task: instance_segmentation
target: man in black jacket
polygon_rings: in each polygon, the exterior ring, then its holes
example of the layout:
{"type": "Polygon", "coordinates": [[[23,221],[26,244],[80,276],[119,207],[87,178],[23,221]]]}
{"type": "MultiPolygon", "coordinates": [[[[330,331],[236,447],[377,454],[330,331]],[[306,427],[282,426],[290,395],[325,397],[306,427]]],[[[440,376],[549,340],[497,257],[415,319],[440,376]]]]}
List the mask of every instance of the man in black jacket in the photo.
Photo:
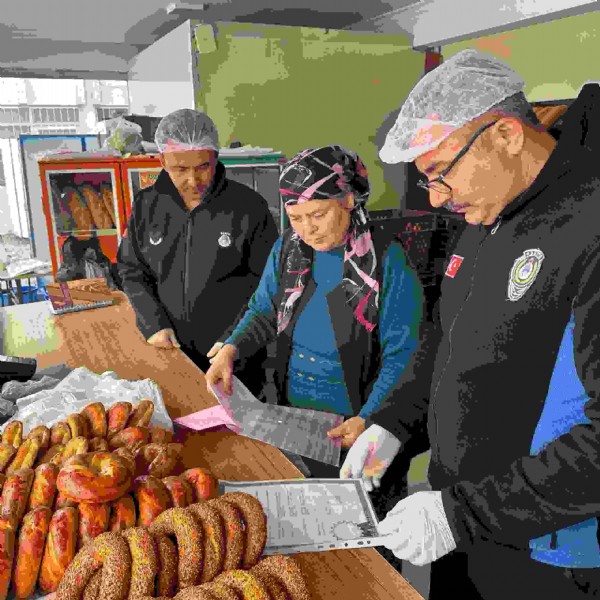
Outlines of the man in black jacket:
{"type": "Polygon", "coordinates": [[[586,85],[567,113],[558,142],[537,123],[522,92],[524,81],[508,66],[486,54],[470,50],[460,53],[423,78],[409,95],[380,155],[390,163],[415,161],[434,206],[444,206],[463,215],[469,224],[450,257],[443,284],[436,326],[425,330],[413,361],[379,412],[371,416],[374,424],[358,438],[342,468],[341,477],[363,476],[368,486],[376,485],[394,456],[426,436],[431,448],[429,479],[433,491],[419,492],[398,503],[379,526],[387,547],[398,557],[422,565],[433,561],[430,599],[581,598],[600,594],[600,548],[598,544],[600,505],[600,181],[598,174],[600,119],[598,85],[586,85]]]}
{"type": "MultiPolygon", "coordinates": [[[[200,111],[181,109],[165,117],[158,126],[155,137],[161,153],[162,170],[154,186],[140,191],[133,204],[127,232],[119,248],[118,266],[123,288],[136,312],[138,327],[149,343],[159,348],[179,347],[205,372],[209,366],[207,355],[213,346],[235,323],[256,288],[271,248],[277,237],[277,230],[265,200],[257,193],[246,186],[227,179],[224,166],[218,160],[218,132],[209,117],[200,111]]],[[[260,389],[261,368],[256,368],[262,356],[253,364],[247,364],[240,378],[252,389],[260,389]]]]}

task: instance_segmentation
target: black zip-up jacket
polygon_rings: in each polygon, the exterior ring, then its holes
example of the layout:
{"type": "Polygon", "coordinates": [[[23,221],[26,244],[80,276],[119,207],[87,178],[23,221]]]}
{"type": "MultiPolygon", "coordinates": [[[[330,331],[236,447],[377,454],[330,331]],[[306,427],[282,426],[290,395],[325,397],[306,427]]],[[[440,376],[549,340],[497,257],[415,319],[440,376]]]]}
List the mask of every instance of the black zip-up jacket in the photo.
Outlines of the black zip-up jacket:
{"type": "Polygon", "coordinates": [[[467,550],[479,538],[518,548],[527,548],[530,540],[600,515],[600,145],[600,89],[596,84],[585,87],[566,115],[561,136],[552,155],[530,188],[509,204],[493,226],[467,226],[453,252],[464,259],[452,277],[444,277],[438,313],[438,327],[426,329],[411,364],[395,389],[372,421],[394,433],[404,444],[414,437],[428,434],[432,453],[429,476],[433,489],[442,490],[443,505],[459,549],[467,550]],[[577,374],[588,397],[583,410],[588,423],[575,424],[538,453],[531,453],[533,437],[544,407],[563,334],[571,317],[575,320],[573,344],[577,374]],[[543,258],[526,266],[528,250],[542,251],[543,258]]]}
{"type": "Polygon", "coordinates": [[[158,331],[167,328],[173,328],[183,348],[204,355],[236,321],[257,286],[269,253],[277,237],[277,228],[266,201],[257,193],[244,185],[227,179],[223,163],[218,163],[214,181],[210,191],[198,207],[188,211],[167,172],[161,172],[154,186],[140,191],[134,201],[126,235],[119,248],[118,268],[124,290],[136,312],[138,327],[146,339],[158,331]]]}

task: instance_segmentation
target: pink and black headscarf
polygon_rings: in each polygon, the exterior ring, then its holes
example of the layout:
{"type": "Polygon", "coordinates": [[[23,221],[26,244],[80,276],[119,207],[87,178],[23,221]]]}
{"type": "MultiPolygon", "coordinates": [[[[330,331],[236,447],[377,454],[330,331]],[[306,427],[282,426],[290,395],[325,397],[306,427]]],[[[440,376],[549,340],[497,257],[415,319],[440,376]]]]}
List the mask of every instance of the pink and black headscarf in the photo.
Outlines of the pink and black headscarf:
{"type": "MultiPolygon", "coordinates": [[[[345,248],[342,283],[348,303],[352,306],[355,318],[368,332],[372,332],[378,324],[380,283],[376,280],[377,260],[370,230],[368,214],[365,207],[370,191],[367,171],[358,155],[337,145],[306,149],[298,154],[286,164],[280,177],[280,191],[285,207],[313,200],[344,199],[349,192],[354,193],[354,207],[351,212],[349,229],[345,237],[345,248]]],[[[278,333],[283,332],[290,323],[311,273],[314,251],[294,233],[280,284],[285,291],[278,312],[278,333]]]]}

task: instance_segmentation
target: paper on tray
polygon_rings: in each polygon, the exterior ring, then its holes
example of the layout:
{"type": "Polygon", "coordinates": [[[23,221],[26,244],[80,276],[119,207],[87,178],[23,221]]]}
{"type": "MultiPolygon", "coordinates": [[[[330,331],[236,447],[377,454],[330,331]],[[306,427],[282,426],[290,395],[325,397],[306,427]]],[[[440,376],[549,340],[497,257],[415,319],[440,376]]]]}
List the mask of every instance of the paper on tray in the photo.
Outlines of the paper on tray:
{"type": "Polygon", "coordinates": [[[185,426],[197,431],[200,431],[220,426],[224,426],[237,433],[241,433],[241,427],[235,421],[225,408],[219,404],[210,408],[175,419],[175,423],[185,426]]]}
{"type": "Polygon", "coordinates": [[[144,398],[149,398],[156,405],[151,424],[173,430],[173,425],[165,406],[158,386],[149,379],[134,381],[119,379],[116,373],[108,371],[99,375],[83,367],[74,370],[61,381],[55,388],[39,392],[17,400],[17,413],[6,423],[16,420],[22,421],[26,431],[40,424],[50,427],[56,422],[62,420],[69,414],[78,412],[91,402],[102,402],[107,408],[118,401],[128,401],[134,404],[144,398]]]}
{"type": "Polygon", "coordinates": [[[382,536],[378,535],[377,526],[378,522],[370,499],[361,479],[302,479],[296,480],[244,482],[220,481],[219,492],[245,492],[255,497],[261,502],[267,516],[267,540],[264,553],[268,555],[277,553],[288,554],[347,548],[373,547],[381,544],[382,536]]]}

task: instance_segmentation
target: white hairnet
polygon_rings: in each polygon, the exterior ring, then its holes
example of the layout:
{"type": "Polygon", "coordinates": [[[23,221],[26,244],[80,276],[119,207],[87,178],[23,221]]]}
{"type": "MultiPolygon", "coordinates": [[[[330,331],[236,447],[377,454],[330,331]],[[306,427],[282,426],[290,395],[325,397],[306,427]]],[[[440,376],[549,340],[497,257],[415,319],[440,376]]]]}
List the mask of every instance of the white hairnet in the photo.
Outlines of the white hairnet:
{"type": "Polygon", "coordinates": [[[512,68],[489,54],[474,50],[466,50],[457,54],[423,77],[412,90],[406,99],[394,125],[387,135],[385,143],[379,154],[383,161],[390,164],[409,162],[436,147],[455,130],[491,109],[494,105],[523,90],[525,82],[512,68]]]}
{"type": "Polygon", "coordinates": [[[160,121],[155,134],[155,141],[161,153],[171,150],[210,150],[219,151],[218,132],[212,120],[203,112],[191,109],[179,109],[166,116],[160,121]]]}

